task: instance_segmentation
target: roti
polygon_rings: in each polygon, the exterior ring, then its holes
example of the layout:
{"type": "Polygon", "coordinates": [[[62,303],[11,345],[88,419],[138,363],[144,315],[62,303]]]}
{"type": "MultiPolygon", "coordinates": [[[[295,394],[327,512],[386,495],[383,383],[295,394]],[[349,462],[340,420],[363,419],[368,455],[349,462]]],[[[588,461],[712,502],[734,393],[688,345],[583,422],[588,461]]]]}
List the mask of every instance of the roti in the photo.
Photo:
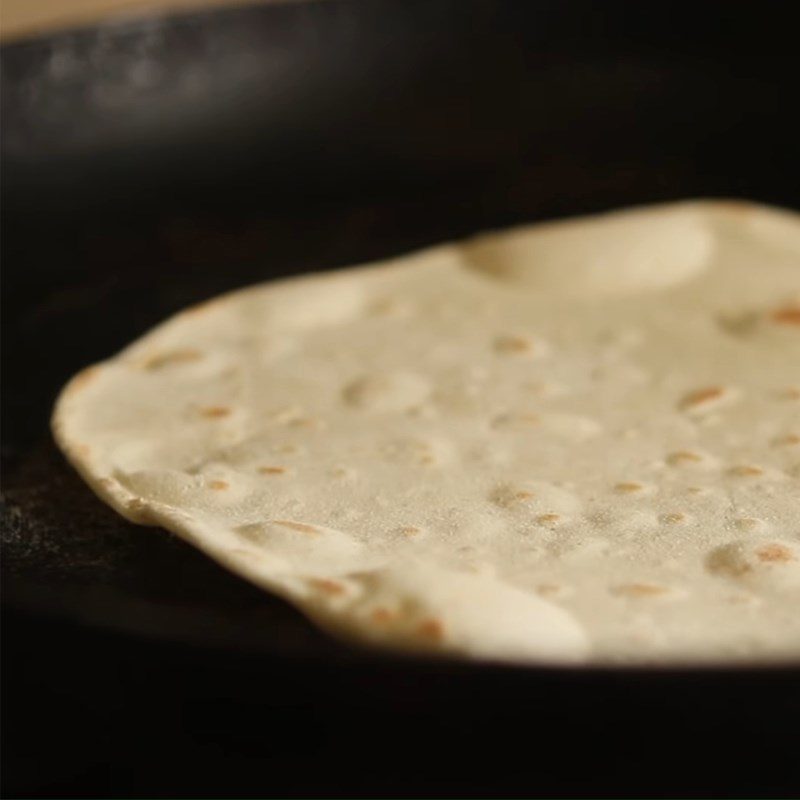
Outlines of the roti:
{"type": "Polygon", "coordinates": [[[430,249],[377,264],[248,287],[179,313],[110,359],[80,372],[62,391],[53,414],[53,433],[63,452],[99,497],[135,523],[165,527],[242,577],[287,599],[327,631],[373,645],[482,659],[549,664],[676,664],[800,660],[800,215],[741,202],[693,201],[516,228],[430,249]]]}

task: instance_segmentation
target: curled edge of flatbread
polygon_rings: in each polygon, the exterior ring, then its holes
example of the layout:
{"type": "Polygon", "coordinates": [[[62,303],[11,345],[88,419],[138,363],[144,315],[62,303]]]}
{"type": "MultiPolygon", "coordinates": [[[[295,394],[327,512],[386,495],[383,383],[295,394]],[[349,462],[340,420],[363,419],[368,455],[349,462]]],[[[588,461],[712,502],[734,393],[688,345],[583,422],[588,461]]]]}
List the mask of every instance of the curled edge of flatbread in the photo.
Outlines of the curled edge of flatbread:
{"type": "Polygon", "coordinates": [[[278,555],[271,561],[262,554],[243,549],[240,544],[220,542],[217,530],[210,529],[189,513],[152,500],[144,500],[112,478],[96,478],[80,446],[71,444],[62,424],[59,412],[53,418],[53,431],[60,448],[94,493],[128,520],[139,525],[165,528],[201,551],[234,574],[290,602],[316,624],[338,638],[413,653],[462,655],[509,662],[530,661],[561,664],[581,663],[589,653],[588,638],[573,617],[561,608],[488,576],[456,572],[411,559],[388,566],[342,575],[299,574],[287,569],[278,555]]]}

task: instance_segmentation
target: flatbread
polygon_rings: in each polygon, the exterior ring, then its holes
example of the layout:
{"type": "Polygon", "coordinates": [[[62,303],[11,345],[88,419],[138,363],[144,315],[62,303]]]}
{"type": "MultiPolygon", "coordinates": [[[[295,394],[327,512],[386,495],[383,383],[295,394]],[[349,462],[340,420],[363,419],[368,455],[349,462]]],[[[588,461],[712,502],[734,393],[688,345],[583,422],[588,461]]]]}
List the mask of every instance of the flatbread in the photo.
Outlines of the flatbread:
{"type": "Polygon", "coordinates": [[[800,215],[745,203],[694,201],[519,228],[433,248],[384,263],[250,287],[179,313],[109,360],[77,374],[59,397],[52,423],[63,452],[100,497],[133,522],[167,528],[244,578],[286,598],[325,629],[378,646],[533,663],[678,663],[800,660],[800,215]]]}

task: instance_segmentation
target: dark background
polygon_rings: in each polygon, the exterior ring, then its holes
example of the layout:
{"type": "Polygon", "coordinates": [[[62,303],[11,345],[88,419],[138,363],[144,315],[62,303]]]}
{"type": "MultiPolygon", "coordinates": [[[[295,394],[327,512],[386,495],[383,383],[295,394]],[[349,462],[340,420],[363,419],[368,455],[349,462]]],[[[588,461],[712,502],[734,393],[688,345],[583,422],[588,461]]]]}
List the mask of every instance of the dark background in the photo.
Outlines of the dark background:
{"type": "Polygon", "coordinates": [[[800,791],[792,726],[800,716],[799,670],[571,671],[499,668],[390,658],[339,645],[320,635],[288,607],[239,581],[162,531],[133,527],[101,505],[68,469],[50,441],[46,422],[57,390],[74,371],[111,353],[178,308],[248,282],[378,258],[486,228],[631,204],[699,196],[742,197],[800,208],[797,102],[800,67],[790,3],[680,3],[325,0],[126,22],[7,45],[2,49],[3,465],[3,681],[5,796],[240,796],[309,795],[792,796],[800,791]]]}

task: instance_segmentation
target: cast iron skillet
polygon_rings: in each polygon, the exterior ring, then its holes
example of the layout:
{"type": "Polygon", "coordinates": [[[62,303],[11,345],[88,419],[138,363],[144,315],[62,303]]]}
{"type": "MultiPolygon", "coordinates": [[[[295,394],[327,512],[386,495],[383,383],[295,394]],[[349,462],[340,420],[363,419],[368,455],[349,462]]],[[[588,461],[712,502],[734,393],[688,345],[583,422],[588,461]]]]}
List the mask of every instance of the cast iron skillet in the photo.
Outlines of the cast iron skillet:
{"type": "Polygon", "coordinates": [[[686,670],[526,669],[384,656],[329,641],[286,605],[248,586],[161,530],[132,527],[95,499],[54,450],[46,425],[56,391],[74,371],[111,353],[172,312],[225,290],[263,279],[371,260],[486,228],[631,204],[696,196],[737,196],[798,207],[797,123],[790,113],[799,68],[790,25],[773,5],[552,2],[410,2],[325,0],[132,21],[17,43],[3,47],[3,358],[5,789],[12,796],[492,795],[788,796],[798,791],[793,723],[800,716],[800,670],[786,667],[686,670]]]}

